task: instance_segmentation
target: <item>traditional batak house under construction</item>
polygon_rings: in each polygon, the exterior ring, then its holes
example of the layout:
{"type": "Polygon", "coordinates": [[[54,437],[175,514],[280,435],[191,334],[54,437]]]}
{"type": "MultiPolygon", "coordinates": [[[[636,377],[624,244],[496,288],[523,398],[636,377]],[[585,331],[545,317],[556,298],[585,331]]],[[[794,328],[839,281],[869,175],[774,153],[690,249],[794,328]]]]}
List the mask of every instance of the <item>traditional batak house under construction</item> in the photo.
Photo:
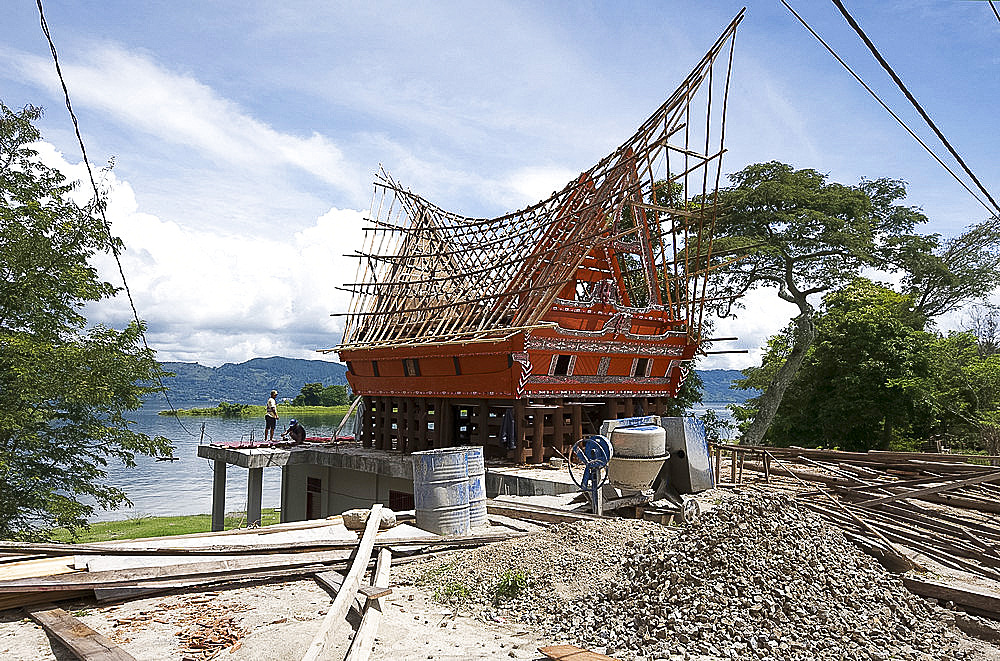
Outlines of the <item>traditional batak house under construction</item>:
{"type": "Polygon", "coordinates": [[[403,453],[455,445],[483,445],[487,455],[536,464],[568,449],[586,433],[596,433],[602,419],[666,412],[703,342],[704,312],[712,271],[722,260],[713,254],[714,200],[720,179],[733,46],[742,11],[678,88],[620,147],[547,199],[525,209],[493,219],[468,218],[443,210],[399,185],[383,171],[378,178],[364,249],[357,252],[359,278],[346,287],[353,293],[341,345],[333,349],[347,365],[349,386],[363,398],[360,434],[364,446],[403,453]]]}

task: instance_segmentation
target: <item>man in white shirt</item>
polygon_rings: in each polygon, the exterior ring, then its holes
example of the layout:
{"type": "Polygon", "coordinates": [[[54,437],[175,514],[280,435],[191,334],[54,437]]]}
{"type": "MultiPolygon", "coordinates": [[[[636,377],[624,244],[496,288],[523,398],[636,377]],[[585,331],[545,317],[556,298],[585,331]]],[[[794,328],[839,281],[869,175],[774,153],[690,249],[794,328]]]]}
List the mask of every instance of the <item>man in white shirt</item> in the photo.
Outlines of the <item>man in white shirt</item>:
{"type": "Polygon", "coordinates": [[[278,418],[276,402],[277,390],[272,390],[266,404],[265,423],[265,430],[264,441],[273,441],[276,425],[278,418]]]}

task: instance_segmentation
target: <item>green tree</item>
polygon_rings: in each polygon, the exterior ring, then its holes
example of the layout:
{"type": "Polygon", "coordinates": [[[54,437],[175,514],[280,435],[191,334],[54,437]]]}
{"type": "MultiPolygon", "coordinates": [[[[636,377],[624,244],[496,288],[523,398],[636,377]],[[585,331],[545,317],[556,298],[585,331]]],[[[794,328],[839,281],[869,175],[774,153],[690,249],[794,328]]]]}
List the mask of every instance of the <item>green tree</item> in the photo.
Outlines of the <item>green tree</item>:
{"type": "MultiPolygon", "coordinates": [[[[935,336],[924,331],[925,317],[913,309],[913,299],[859,277],[847,286],[823,297],[823,309],[814,316],[816,336],[799,370],[787,390],[765,439],[776,446],[800,445],[809,446],[835,445],[844,449],[861,450],[877,447],[888,449],[892,443],[914,440],[913,423],[926,418],[926,412],[904,384],[913,380],[926,380],[930,374],[929,347],[935,336]]],[[[766,385],[788,348],[794,329],[790,328],[773,339],[761,367],[747,370],[739,386],[759,388],[766,385]]],[[[737,409],[737,417],[745,422],[752,419],[756,400],[750,400],[746,406],[737,409]]]]}
{"type": "Polygon", "coordinates": [[[795,305],[799,312],[784,337],[783,352],[772,356],[774,370],[767,382],[756,385],[764,391],[757,399],[754,414],[743,432],[743,441],[754,445],[763,439],[789,385],[802,364],[815,337],[814,308],[810,297],[844,286],[867,267],[888,267],[899,252],[901,237],[908,237],[916,223],[926,220],[916,209],[894,204],[906,195],[903,183],[892,179],[863,180],[857,187],[828,182],[826,175],[810,169],[796,170],[786,164],[771,162],[750,166],[730,176],[733,185],[719,191],[719,208],[714,251],[737,259],[716,272],[711,298],[725,301],[716,307],[722,316],[728,315],[744,293],[760,287],[775,287],[780,298],[795,305]]]}
{"type": "Polygon", "coordinates": [[[349,397],[346,386],[342,385],[331,385],[324,388],[320,396],[320,404],[323,406],[342,406],[349,403],[349,397]]]}
{"type": "MultiPolygon", "coordinates": [[[[899,251],[894,263],[904,271],[903,287],[905,292],[914,297],[914,309],[930,319],[954,310],[969,302],[986,297],[1000,285],[1000,218],[994,217],[971,226],[961,234],[942,242],[938,235],[902,237],[896,240],[899,251]]],[[[995,328],[995,314],[992,319],[995,328]]]]}
{"type": "Polygon", "coordinates": [[[929,373],[920,377],[901,380],[899,384],[913,400],[919,403],[927,414],[923,420],[923,433],[926,438],[938,441],[944,446],[970,451],[986,451],[991,454],[1000,453],[1000,353],[985,354],[981,352],[979,338],[971,331],[936,337],[928,346],[929,373]]]}
{"type": "Polygon", "coordinates": [[[321,405],[321,398],[324,388],[322,383],[305,383],[300,391],[300,394],[295,397],[291,404],[294,406],[317,406],[321,405]]]}
{"type": "Polygon", "coordinates": [[[41,111],[30,106],[15,112],[0,102],[0,411],[0,538],[41,539],[54,525],[78,529],[95,510],[91,502],[108,509],[129,503],[123,490],[105,483],[108,463],[115,460],[132,467],[137,455],[168,455],[172,449],[165,438],[151,438],[130,428],[128,413],[142,405],[142,397],[159,389],[142,385],[164,376],[151,351],[142,347],[141,328],[134,323],[121,331],[100,325],[89,327],[81,311],[85,305],[113,295],[117,288],[101,279],[89,260],[94,256],[121,248],[97,215],[99,199],[82,208],[68,197],[73,187],[60,172],[43,164],[29,145],[41,138],[33,125],[41,111]]]}

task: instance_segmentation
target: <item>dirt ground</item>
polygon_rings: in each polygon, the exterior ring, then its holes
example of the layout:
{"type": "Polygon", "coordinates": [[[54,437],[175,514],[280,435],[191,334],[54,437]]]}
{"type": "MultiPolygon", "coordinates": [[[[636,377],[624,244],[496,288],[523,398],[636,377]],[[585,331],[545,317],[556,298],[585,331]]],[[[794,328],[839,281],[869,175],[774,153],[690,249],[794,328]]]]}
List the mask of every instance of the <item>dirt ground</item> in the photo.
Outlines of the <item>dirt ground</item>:
{"type": "MultiPolygon", "coordinates": [[[[192,644],[210,639],[235,641],[214,658],[229,661],[273,661],[302,658],[331,603],[331,595],[311,580],[248,586],[211,593],[190,592],[136,600],[119,605],[97,606],[87,602],[67,603],[61,606],[141,661],[159,661],[207,658],[192,644]]],[[[465,659],[543,659],[536,648],[565,641],[541,640],[535,633],[520,626],[501,622],[486,622],[457,613],[441,605],[417,587],[395,587],[387,598],[373,658],[386,661],[394,659],[432,659],[454,661],[465,659]]],[[[0,659],[12,661],[72,660],[73,655],[18,609],[0,612],[0,659]]],[[[345,658],[352,628],[346,625],[340,630],[339,645],[330,651],[329,658],[345,658]]],[[[350,615],[351,623],[357,624],[356,616],[350,615]]]]}

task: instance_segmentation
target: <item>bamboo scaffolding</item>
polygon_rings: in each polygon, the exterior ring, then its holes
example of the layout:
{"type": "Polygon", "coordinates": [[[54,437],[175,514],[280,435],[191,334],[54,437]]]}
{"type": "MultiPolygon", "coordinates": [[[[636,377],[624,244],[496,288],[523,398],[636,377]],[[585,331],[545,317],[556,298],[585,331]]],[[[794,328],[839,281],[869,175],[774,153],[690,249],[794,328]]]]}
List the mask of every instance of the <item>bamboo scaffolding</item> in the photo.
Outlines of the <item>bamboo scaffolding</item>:
{"type": "Polygon", "coordinates": [[[355,281],[340,288],[352,294],[341,344],[335,350],[486,340],[545,325],[544,319],[567,286],[584,282],[584,291],[605,279],[618,284],[610,295],[616,308],[659,312],[665,322],[676,321],[693,342],[700,342],[708,279],[716,267],[712,254],[718,183],[720,175],[735,32],[744,15],[741,10],[678,87],[624,143],[550,197],[524,209],[494,218],[472,218],[446,211],[400,185],[382,167],[377,175],[363,248],[352,255],[359,260],[355,281]],[[666,185],[666,206],[656,197],[666,185]],[[715,67],[726,63],[725,75],[716,75],[715,67]],[[718,92],[723,97],[721,115],[716,100],[718,92]],[[694,120],[695,112],[703,112],[704,122],[694,120]],[[691,189],[692,181],[700,183],[700,192],[691,189]]]}

